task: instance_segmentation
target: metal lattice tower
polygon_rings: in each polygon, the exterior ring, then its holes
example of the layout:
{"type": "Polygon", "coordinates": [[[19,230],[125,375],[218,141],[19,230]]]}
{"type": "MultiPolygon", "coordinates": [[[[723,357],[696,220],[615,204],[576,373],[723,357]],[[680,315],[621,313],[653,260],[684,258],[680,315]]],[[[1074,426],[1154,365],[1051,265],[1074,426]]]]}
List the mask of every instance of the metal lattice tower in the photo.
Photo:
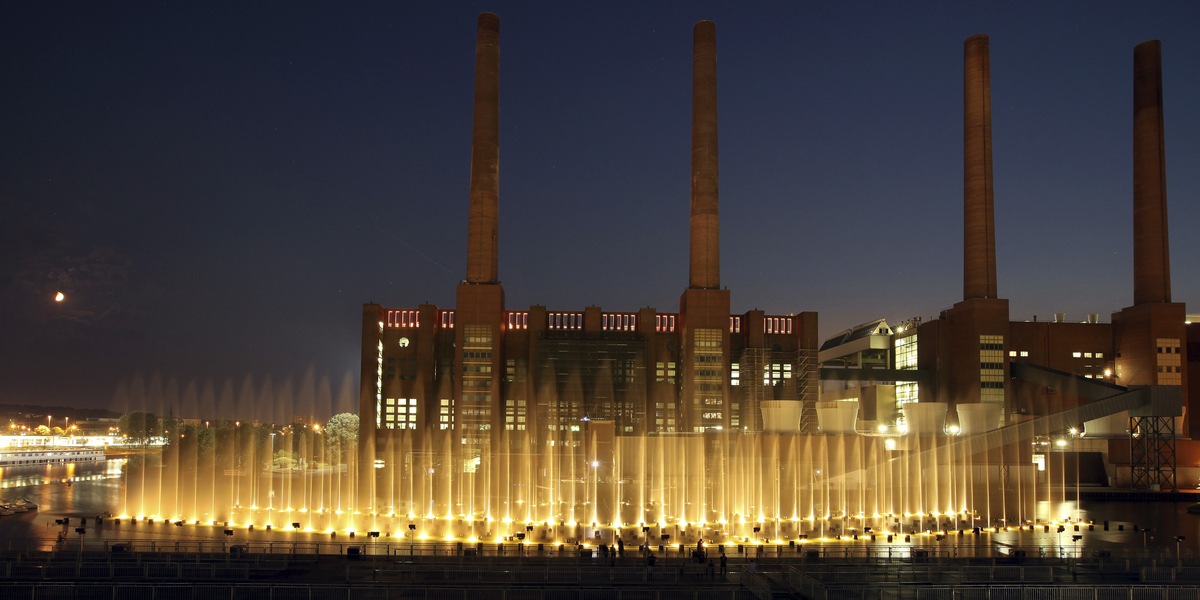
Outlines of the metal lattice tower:
{"type": "Polygon", "coordinates": [[[1132,489],[1177,490],[1176,475],[1176,440],[1174,426],[1174,418],[1169,416],[1135,416],[1130,418],[1130,460],[1132,489]]]}

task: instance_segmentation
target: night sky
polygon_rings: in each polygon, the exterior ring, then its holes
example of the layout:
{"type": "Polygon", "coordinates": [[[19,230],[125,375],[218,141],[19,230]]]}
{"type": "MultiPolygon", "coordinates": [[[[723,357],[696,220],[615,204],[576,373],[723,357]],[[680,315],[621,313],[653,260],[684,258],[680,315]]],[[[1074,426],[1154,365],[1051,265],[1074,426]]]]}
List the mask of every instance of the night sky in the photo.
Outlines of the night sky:
{"type": "Polygon", "coordinates": [[[687,281],[692,25],[704,17],[717,22],[723,284],[732,290],[732,311],[819,312],[822,338],[873,318],[931,317],[962,298],[962,62],[965,37],[990,34],[998,280],[1014,320],[1111,313],[1132,303],[1132,53],[1141,40],[1162,39],[1173,300],[1200,307],[1200,2],[926,2],[607,2],[385,3],[26,2],[4,8],[0,33],[0,403],[175,409],[176,416],[289,418],[294,409],[320,418],[355,407],[362,303],[453,306],[455,286],[464,276],[476,14],[489,9],[501,18],[501,168],[500,275],[510,309],[542,304],[552,309],[675,310],[687,281]]]}

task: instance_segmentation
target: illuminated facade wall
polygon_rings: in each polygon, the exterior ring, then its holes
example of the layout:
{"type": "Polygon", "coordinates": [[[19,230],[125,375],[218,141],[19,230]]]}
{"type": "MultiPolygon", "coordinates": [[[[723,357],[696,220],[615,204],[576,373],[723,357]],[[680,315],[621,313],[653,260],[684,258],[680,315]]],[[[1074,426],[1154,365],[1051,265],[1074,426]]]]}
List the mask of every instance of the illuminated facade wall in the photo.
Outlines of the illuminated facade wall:
{"type": "Polygon", "coordinates": [[[550,311],[538,305],[522,311],[503,311],[497,336],[488,325],[463,325],[458,312],[426,304],[414,309],[391,309],[368,303],[363,312],[363,366],[360,417],[367,431],[362,440],[381,450],[399,442],[481,448],[493,444],[531,444],[533,449],[584,435],[592,422],[611,423],[615,435],[665,434],[728,429],[762,431],[761,401],[792,401],[807,407],[817,402],[816,314],[772,316],[756,311],[725,318],[729,330],[693,329],[692,369],[684,369],[684,336],[676,313],[659,313],[651,309],[623,313],[605,312],[595,307],[573,312],[550,311]],[[699,420],[685,428],[685,407],[691,407],[699,420]],[[686,370],[693,374],[692,396],[685,398],[686,370]]]}
{"type": "MultiPolygon", "coordinates": [[[[894,342],[894,353],[895,369],[900,370],[916,370],[918,366],[919,336],[915,328],[904,328],[898,327],[894,342]]],[[[918,382],[901,382],[897,381],[895,389],[897,405],[897,410],[902,410],[904,404],[920,401],[920,387],[918,382]]]]}

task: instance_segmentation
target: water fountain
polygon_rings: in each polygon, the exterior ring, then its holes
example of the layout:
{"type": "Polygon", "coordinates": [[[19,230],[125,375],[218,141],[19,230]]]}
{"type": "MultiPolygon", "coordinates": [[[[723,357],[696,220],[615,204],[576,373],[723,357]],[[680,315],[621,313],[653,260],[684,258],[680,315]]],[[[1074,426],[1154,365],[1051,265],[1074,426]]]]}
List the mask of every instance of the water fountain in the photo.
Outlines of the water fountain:
{"type": "MultiPolygon", "coordinates": [[[[936,535],[940,532],[1011,526],[1062,519],[1073,506],[1065,485],[1039,478],[1028,447],[1008,445],[980,452],[955,431],[919,422],[938,420],[919,417],[912,429],[808,435],[779,432],[711,431],[701,434],[617,436],[611,422],[598,420],[537,444],[524,432],[503,432],[498,450],[466,449],[454,443],[453,432],[431,432],[416,446],[412,436],[390,436],[369,469],[360,469],[358,452],[332,443],[319,424],[268,426],[243,422],[208,421],[172,427],[160,464],[151,459],[131,462],[127,469],[122,517],[234,528],[288,530],[330,536],[377,531],[407,541],[521,541],[527,544],[554,543],[685,545],[698,543],[787,544],[878,535],[936,535]]],[[[177,398],[214,412],[275,401],[277,411],[291,394],[312,411],[334,406],[328,385],[307,377],[300,385],[245,382],[235,394],[233,384],[185,386],[177,398]]],[[[164,383],[162,390],[144,392],[145,406],[170,406],[172,385],[164,383]]]]}

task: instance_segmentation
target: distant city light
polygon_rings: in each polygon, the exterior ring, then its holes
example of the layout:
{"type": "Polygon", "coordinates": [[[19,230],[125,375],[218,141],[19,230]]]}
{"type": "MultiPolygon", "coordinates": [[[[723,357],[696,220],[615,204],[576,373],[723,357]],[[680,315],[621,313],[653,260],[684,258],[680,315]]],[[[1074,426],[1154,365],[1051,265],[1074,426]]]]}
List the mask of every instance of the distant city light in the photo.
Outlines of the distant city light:
{"type": "Polygon", "coordinates": [[[54,298],[55,302],[60,302],[64,301],[65,297],[64,293],[60,291],[58,291],[55,296],[54,298]]]}

